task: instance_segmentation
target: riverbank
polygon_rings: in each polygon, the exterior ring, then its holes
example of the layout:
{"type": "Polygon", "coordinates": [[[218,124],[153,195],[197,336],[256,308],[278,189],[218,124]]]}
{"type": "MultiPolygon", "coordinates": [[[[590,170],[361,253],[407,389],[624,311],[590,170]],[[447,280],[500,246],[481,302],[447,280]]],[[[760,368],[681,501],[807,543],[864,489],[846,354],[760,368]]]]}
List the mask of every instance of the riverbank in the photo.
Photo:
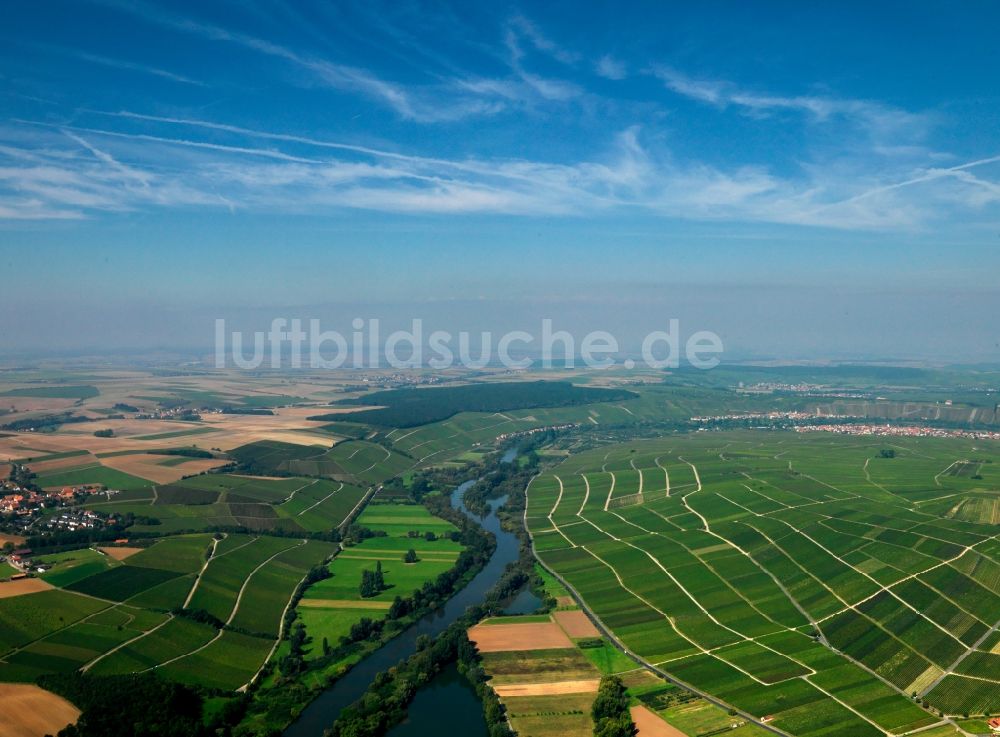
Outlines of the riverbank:
{"type": "MultiPolygon", "coordinates": [[[[385,598],[383,611],[347,609],[353,623],[339,628],[343,635],[326,643],[321,630],[310,630],[310,622],[323,626],[326,611],[311,607],[303,610],[299,618],[305,620],[308,643],[285,641],[260,682],[251,692],[246,702],[246,712],[239,724],[240,734],[253,735],[271,734],[294,727],[313,702],[346,679],[351,683],[351,674],[360,667],[363,679],[366,664],[384,648],[395,651],[390,645],[446,605],[447,601],[468,586],[488,563],[495,550],[495,539],[480,526],[459,512],[450,513],[450,506],[445,502],[446,511],[431,503],[414,507],[426,515],[425,508],[453,525],[458,530],[456,538],[446,543],[453,546],[461,542],[462,550],[454,565],[411,591],[401,590],[399,597],[385,598]]],[[[334,561],[331,570],[336,567],[338,558],[362,556],[366,564],[365,547],[382,548],[402,539],[397,537],[365,537],[359,545],[346,547],[334,561]]],[[[323,593],[327,585],[354,587],[354,574],[359,574],[357,561],[351,559],[350,579],[334,577],[316,585],[318,593],[306,592],[305,603],[310,604],[310,596],[324,606],[323,593]]],[[[425,543],[422,538],[411,545],[429,551],[436,543],[425,543]]],[[[405,551],[401,551],[393,564],[387,559],[384,565],[400,567],[399,560],[405,551]]],[[[393,658],[393,662],[406,655],[405,650],[393,658]]]]}
{"type": "MultiPolygon", "coordinates": [[[[502,530],[496,517],[491,511],[485,517],[467,513],[470,519],[495,537],[496,543],[493,553],[485,565],[467,584],[439,608],[427,614],[396,637],[373,652],[357,664],[303,709],[298,718],[284,732],[285,737],[321,737],[326,729],[331,726],[341,712],[364,695],[379,673],[392,667],[418,650],[418,641],[438,636],[463,615],[468,607],[478,604],[501,577],[508,563],[517,559],[518,541],[502,530]]],[[[474,481],[470,480],[458,486],[450,496],[451,507],[466,513],[461,498],[474,481]]]]}
{"type": "MultiPolygon", "coordinates": [[[[497,536],[497,550],[507,553],[507,561],[495,583],[476,604],[462,613],[435,639],[425,638],[417,642],[417,651],[391,671],[378,674],[362,698],[340,712],[328,734],[337,737],[341,735],[384,735],[392,726],[406,719],[408,706],[417,692],[412,686],[436,682],[439,675],[454,661],[473,687],[483,707],[481,715],[492,735],[508,734],[509,728],[503,705],[486,681],[479,654],[467,636],[467,629],[484,618],[504,611],[535,578],[529,539],[520,522],[524,505],[524,487],[537,470],[537,457],[523,467],[510,463],[515,454],[509,452],[493,463],[475,485],[464,484],[453,494],[452,503],[486,525],[497,536]],[[478,508],[488,510],[485,516],[473,514],[469,509],[469,500],[478,508]]],[[[482,723],[477,718],[469,729],[478,729],[482,723]]]]}

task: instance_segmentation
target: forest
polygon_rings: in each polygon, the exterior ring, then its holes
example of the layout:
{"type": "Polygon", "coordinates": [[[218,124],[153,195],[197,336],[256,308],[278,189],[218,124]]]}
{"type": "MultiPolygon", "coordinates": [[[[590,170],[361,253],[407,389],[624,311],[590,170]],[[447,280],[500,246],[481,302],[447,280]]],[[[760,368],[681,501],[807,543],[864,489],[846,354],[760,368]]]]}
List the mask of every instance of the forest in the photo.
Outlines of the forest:
{"type": "Polygon", "coordinates": [[[346,420],[386,427],[411,427],[444,420],[460,412],[499,412],[542,407],[563,407],[602,402],[621,401],[637,397],[634,393],[625,390],[582,387],[567,382],[555,381],[535,381],[470,384],[461,386],[418,389],[398,389],[376,392],[358,399],[341,400],[337,405],[364,405],[377,408],[310,417],[311,420],[326,421],[346,420]]]}

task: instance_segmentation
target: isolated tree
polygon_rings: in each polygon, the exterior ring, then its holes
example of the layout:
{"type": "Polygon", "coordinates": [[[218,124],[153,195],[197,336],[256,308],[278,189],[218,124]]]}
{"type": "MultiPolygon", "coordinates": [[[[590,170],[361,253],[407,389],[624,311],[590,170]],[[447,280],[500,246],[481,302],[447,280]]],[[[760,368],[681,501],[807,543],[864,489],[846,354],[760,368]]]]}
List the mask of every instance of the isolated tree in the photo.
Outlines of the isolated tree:
{"type": "Polygon", "coordinates": [[[594,737],[634,737],[638,732],[629,712],[629,701],[624,684],[618,676],[604,676],[601,680],[598,693],[592,705],[591,712],[594,723],[594,737]]]}
{"type": "Polygon", "coordinates": [[[626,694],[626,689],[621,679],[617,676],[603,676],[600,682],[598,693],[591,707],[591,714],[595,724],[605,718],[614,718],[628,711],[628,698],[626,694]]]}
{"type": "Polygon", "coordinates": [[[614,717],[607,717],[601,720],[595,725],[594,732],[595,737],[635,737],[638,733],[638,729],[627,712],[614,717]]]}
{"type": "Polygon", "coordinates": [[[375,572],[368,569],[362,569],[362,576],[360,586],[360,595],[364,598],[369,598],[375,596],[385,589],[384,577],[381,565],[381,561],[377,561],[375,572]]]}
{"type": "Polygon", "coordinates": [[[375,585],[374,573],[367,569],[363,569],[360,587],[360,594],[362,598],[368,598],[377,595],[378,591],[375,585]]]}
{"type": "Polygon", "coordinates": [[[415,550],[411,548],[405,554],[403,559],[405,563],[410,564],[418,562],[419,559],[415,550]]]}

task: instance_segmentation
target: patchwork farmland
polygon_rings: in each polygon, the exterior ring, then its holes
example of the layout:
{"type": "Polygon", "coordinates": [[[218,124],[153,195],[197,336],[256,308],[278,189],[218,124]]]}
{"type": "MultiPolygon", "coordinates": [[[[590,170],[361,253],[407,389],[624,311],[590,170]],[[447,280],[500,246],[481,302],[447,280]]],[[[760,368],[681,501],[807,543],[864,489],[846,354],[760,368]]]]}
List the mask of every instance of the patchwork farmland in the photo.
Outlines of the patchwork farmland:
{"type": "Polygon", "coordinates": [[[64,673],[80,670],[100,675],[155,671],[181,681],[230,690],[250,682],[276,646],[282,614],[294,590],[308,570],[334,553],[334,544],[319,541],[234,534],[194,534],[164,538],[120,561],[105,551],[85,549],[38,557],[39,562],[53,566],[43,579],[57,588],[0,600],[0,619],[3,635],[0,641],[0,680],[28,682],[45,673],[64,673]],[[215,620],[186,617],[180,610],[208,612],[215,620]]]}
{"type": "Polygon", "coordinates": [[[601,673],[572,642],[562,628],[547,616],[539,617],[505,617],[488,619],[469,630],[469,637],[479,651],[483,668],[490,678],[490,686],[501,700],[517,733],[539,737],[583,737],[592,734],[594,725],[590,715],[590,707],[596,693],[601,673]]]}
{"type": "Polygon", "coordinates": [[[961,516],[965,499],[994,499],[1000,476],[992,461],[1000,457],[1000,449],[973,447],[973,441],[925,439],[895,443],[893,458],[878,440],[745,432],[684,435],[583,452],[532,480],[527,492],[526,519],[539,559],[570,586],[626,650],[675,680],[791,735],[901,735],[966,716],[1000,711],[1000,657],[995,652],[1000,621],[1000,543],[996,527],[961,516]],[[967,458],[982,459],[977,475],[940,473],[967,458]]]}
{"type": "MultiPolygon", "coordinates": [[[[595,728],[589,711],[602,676],[618,676],[626,687],[632,714],[642,736],[679,737],[686,735],[712,735],[724,732],[735,737],[762,737],[769,732],[749,721],[731,717],[725,710],[652,674],[615,648],[596,628],[584,612],[572,604],[563,603],[552,614],[490,617],[470,629],[467,635],[477,649],[491,688],[501,701],[516,733],[532,737],[589,737],[595,728]]],[[[567,594],[560,584],[542,573],[546,594],[558,599],[567,594]]]]}

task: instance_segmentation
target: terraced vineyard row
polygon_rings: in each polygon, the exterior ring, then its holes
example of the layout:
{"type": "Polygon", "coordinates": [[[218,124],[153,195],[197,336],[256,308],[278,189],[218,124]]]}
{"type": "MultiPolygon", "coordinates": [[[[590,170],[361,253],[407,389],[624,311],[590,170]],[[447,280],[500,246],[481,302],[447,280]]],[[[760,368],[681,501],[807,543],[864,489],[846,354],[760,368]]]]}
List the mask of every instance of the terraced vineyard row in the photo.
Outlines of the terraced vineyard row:
{"type": "Polygon", "coordinates": [[[0,681],[32,681],[43,673],[84,670],[98,675],[156,671],[180,681],[233,690],[252,680],[276,645],[282,614],[304,573],[333,553],[334,544],[310,540],[231,534],[216,542],[209,533],[168,537],[120,562],[97,550],[83,549],[55,556],[50,582],[63,587],[0,600],[0,681]],[[184,607],[212,615],[227,628],[171,613],[184,607]]]}
{"type": "Polygon", "coordinates": [[[244,527],[257,531],[282,530],[289,533],[318,532],[339,526],[364,497],[367,488],[329,479],[296,477],[284,478],[256,478],[226,474],[207,474],[184,479],[170,484],[122,492],[106,499],[102,495],[87,503],[87,507],[105,512],[132,513],[138,516],[155,518],[157,523],[135,525],[135,531],[162,533],[197,531],[219,527],[244,527]]]}
{"type": "Polygon", "coordinates": [[[996,494],[1000,475],[987,461],[979,479],[939,473],[959,459],[1000,457],[996,449],[971,448],[971,441],[924,440],[896,446],[896,458],[881,458],[879,441],[773,433],[705,433],[600,449],[569,458],[553,473],[534,478],[528,489],[527,520],[539,558],[569,583],[626,648],[679,680],[791,735],[902,735],[954,717],[1000,711],[1000,655],[996,654],[1000,616],[1000,544],[995,526],[947,517],[966,495],[996,494]]]}

